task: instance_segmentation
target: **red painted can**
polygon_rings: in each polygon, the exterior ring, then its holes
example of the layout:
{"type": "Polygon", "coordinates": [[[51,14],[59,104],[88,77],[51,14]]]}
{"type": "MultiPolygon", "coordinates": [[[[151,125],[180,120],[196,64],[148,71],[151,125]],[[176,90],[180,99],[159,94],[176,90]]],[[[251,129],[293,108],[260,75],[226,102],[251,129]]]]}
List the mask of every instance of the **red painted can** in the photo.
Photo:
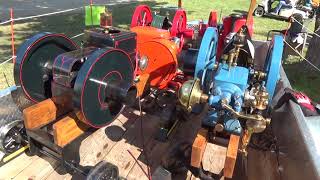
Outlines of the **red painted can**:
{"type": "Polygon", "coordinates": [[[101,13],[100,16],[100,26],[103,27],[111,27],[112,25],[112,13],[108,12],[104,12],[106,13],[101,13]]]}

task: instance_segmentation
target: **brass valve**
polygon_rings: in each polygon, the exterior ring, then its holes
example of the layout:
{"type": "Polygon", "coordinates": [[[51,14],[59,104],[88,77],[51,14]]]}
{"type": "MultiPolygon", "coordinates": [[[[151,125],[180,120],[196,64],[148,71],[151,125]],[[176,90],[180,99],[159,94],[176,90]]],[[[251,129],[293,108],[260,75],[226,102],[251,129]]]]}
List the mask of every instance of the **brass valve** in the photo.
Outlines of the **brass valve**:
{"type": "Polygon", "coordinates": [[[228,61],[229,69],[232,66],[237,66],[237,63],[239,56],[241,48],[245,45],[246,37],[243,29],[239,29],[241,30],[235,35],[233,43],[234,47],[235,48],[231,50],[228,55],[228,61]]]}
{"type": "Polygon", "coordinates": [[[265,72],[259,71],[255,71],[254,74],[254,78],[258,80],[264,80],[266,78],[267,74],[265,72]]]}
{"type": "Polygon", "coordinates": [[[269,94],[266,89],[266,88],[262,86],[263,87],[258,87],[253,90],[253,93],[255,97],[255,101],[254,99],[253,104],[254,108],[258,109],[259,110],[265,110],[267,108],[268,104],[269,94]]]}

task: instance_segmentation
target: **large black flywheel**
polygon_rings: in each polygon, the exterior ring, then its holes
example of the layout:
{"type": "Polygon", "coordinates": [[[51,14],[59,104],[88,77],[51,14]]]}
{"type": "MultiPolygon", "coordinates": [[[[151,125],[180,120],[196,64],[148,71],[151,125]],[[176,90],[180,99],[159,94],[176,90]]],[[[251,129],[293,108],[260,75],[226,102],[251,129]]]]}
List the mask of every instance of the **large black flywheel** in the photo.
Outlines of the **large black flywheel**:
{"type": "Polygon", "coordinates": [[[20,47],[17,53],[16,62],[14,66],[14,77],[16,85],[21,87],[28,98],[29,99],[34,102],[38,102],[46,99],[51,97],[52,65],[56,57],[60,54],[78,49],[76,45],[72,40],[61,34],[44,33],[40,33],[32,37],[23,43],[20,47]]]}
{"type": "Polygon", "coordinates": [[[74,98],[73,96],[74,106],[79,114],[84,121],[94,127],[102,127],[112,122],[120,112],[122,109],[124,104],[133,104],[136,99],[137,90],[133,85],[133,67],[129,56],[124,51],[112,48],[106,48],[102,49],[98,49],[88,56],[78,73],[74,87],[74,98]]]}

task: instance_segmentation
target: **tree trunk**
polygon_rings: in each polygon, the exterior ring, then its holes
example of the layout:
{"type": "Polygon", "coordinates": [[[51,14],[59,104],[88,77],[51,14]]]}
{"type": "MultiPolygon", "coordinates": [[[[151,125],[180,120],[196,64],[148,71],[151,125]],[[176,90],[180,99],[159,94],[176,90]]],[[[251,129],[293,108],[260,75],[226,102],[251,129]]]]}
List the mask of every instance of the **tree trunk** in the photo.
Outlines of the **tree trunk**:
{"type": "MultiPolygon", "coordinates": [[[[313,36],[309,44],[306,56],[307,61],[308,60],[314,65],[319,68],[320,68],[320,39],[317,35],[313,35],[313,36]]],[[[304,69],[308,71],[318,71],[308,63],[304,61],[304,69]]],[[[319,27],[315,33],[319,35],[320,37],[320,29],[319,27]]]]}

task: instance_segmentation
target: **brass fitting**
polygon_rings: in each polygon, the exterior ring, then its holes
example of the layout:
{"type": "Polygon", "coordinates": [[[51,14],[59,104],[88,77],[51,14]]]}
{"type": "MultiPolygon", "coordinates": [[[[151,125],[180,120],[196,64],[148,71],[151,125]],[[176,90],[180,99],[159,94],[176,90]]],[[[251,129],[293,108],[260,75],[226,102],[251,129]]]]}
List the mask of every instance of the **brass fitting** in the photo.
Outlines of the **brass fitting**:
{"type": "Polygon", "coordinates": [[[256,90],[254,94],[255,94],[255,99],[254,108],[258,109],[259,110],[264,110],[266,109],[268,105],[269,93],[267,92],[265,87],[260,87],[260,88],[256,90]]]}
{"type": "Polygon", "coordinates": [[[204,103],[208,101],[209,97],[208,95],[203,93],[201,89],[200,79],[196,79],[194,80],[190,80],[185,82],[180,89],[178,93],[178,98],[181,105],[189,112],[191,112],[192,108],[195,104],[199,104],[204,103]]]}
{"type": "Polygon", "coordinates": [[[264,80],[266,78],[267,74],[265,72],[259,71],[255,71],[254,74],[254,78],[258,80],[264,80]]]}
{"type": "Polygon", "coordinates": [[[245,43],[246,37],[242,29],[235,35],[233,45],[234,45],[234,49],[232,49],[229,53],[228,57],[228,61],[229,69],[232,66],[237,66],[237,63],[239,56],[241,48],[243,47],[245,43]]]}
{"type": "Polygon", "coordinates": [[[245,155],[246,157],[247,155],[247,147],[251,139],[252,133],[253,135],[253,130],[249,128],[245,130],[243,136],[242,135],[241,145],[239,149],[239,151],[245,155]]]}
{"type": "Polygon", "coordinates": [[[224,101],[221,101],[221,104],[223,108],[227,110],[236,118],[241,118],[247,120],[246,123],[247,123],[246,125],[247,127],[252,129],[253,131],[253,132],[257,133],[261,132],[265,129],[268,124],[270,124],[270,119],[266,118],[259,114],[244,114],[240,112],[235,111],[229,104],[224,101]]]}

